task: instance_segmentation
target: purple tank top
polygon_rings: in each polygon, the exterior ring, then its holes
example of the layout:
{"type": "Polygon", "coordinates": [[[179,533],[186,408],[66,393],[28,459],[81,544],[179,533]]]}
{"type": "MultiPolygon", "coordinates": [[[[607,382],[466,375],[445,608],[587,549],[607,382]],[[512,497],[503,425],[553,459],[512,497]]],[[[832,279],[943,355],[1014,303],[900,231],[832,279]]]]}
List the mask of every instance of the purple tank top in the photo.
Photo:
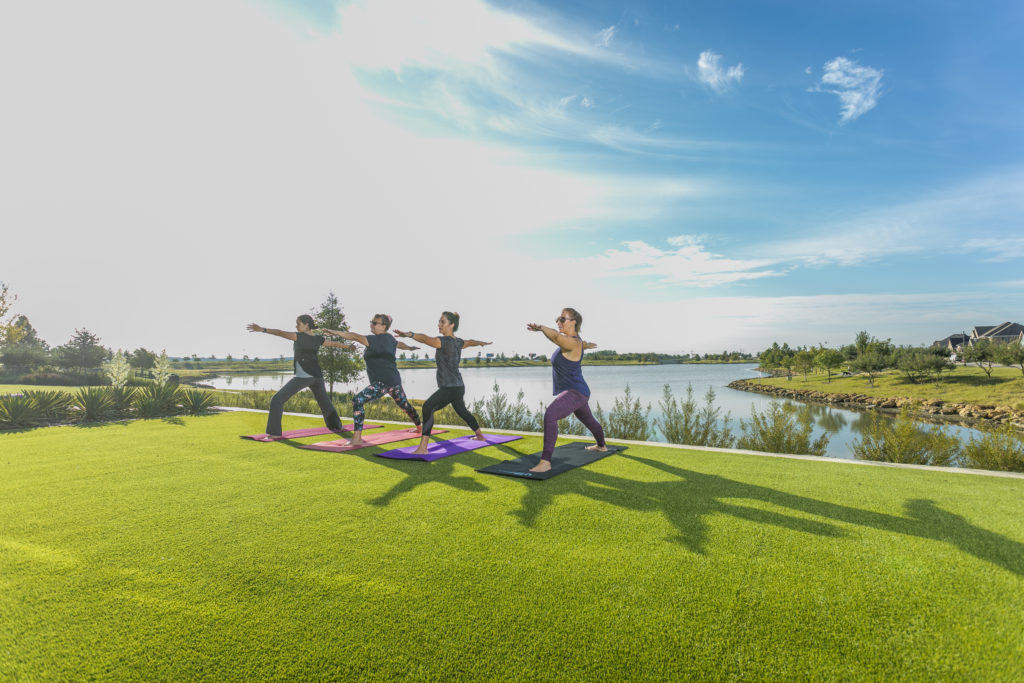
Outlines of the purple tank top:
{"type": "Polygon", "coordinates": [[[561,346],[551,356],[553,379],[553,395],[557,395],[566,390],[574,390],[589,398],[591,392],[582,375],[581,362],[582,358],[578,361],[571,361],[563,356],[561,346]]]}

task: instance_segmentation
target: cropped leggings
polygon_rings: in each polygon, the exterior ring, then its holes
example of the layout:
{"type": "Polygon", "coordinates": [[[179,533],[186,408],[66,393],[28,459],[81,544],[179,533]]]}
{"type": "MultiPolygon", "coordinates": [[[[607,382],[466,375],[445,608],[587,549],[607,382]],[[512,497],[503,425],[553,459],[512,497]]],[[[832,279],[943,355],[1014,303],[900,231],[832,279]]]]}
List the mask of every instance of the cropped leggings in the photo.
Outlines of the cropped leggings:
{"type": "Polygon", "coordinates": [[[393,386],[387,386],[382,382],[378,381],[365,388],[353,398],[353,414],[355,431],[362,430],[365,418],[365,412],[363,406],[367,403],[381,397],[386,394],[390,395],[401,409],[405,411],[415,425],[420,425],[420,419],[415,409],[409,402],[401,385],[393,386]]]}
{"type": "Polygon", "coordinates": [[[566,390],[559,394],[547,408],[544,415],[544,429],[542,459],[550,462],[558,434],[558,420],[565,418],[573,414],[590,430],[597,442],[598,446],[605,446],[605,441],[603,429],[590,410],[588,397],[575,390],[566,390]]]}
{"type": "Polygon", "coordinates": [[[434,425],[434,412],[450,404],[462,420],[474,431],[480,430],[478,422],[464,404],[465,386],[451,386],[449,387],[441,387],[425,401],[422,408],[423,420],[422,434],[429,435],[434,425]]]}
{"type": "Polygon", "coordinates": [[[313,394],[324,417],[326,426],[333,431],[342,431],[342,425],[336,409],[331,401],[322,379],[310,377],[294,377],[271,398],[266,431],[267,435],[280,436],[282,432],[282,416],[284,405],[288,399],[305,388],[309,388],[313,394]]]}

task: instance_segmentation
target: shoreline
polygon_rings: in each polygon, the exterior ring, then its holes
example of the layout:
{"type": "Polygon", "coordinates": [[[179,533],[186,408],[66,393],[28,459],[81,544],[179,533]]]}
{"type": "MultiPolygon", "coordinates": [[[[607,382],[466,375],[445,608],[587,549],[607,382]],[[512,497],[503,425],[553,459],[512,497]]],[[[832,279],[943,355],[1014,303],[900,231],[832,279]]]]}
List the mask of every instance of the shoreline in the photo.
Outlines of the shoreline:
{"type": "Polygon", "coordinates": [[[730,382],[727,386],[733,389],[770,395],[774,397],[862,411],[877,411],[896,415],[903,407],[912,406],[911,416],[922,421],[937,423],[952,423],[968,427],[984,425],[997,426],[1008,423],[1013,424],[1016,428],[1024,430],[1024,412],[1005,406],[950,402],[946,402],[938,399],[918,400],[903,396],[881,397],[850,393],[834,393],[762,384],[755,380],[741,379],[730,382]]]}

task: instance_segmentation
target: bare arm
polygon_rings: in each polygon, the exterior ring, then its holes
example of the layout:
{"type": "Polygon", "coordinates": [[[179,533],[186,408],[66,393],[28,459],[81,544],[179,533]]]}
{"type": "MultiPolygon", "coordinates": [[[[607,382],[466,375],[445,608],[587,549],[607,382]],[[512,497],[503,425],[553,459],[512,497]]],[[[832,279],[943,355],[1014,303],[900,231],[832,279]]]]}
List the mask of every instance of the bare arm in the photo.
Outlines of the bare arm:
{"type": "Polygon", "coordinates": [[[464,340],[464,347],[483,346],[492,344],[492,342],[488,342],[475,340],[464,340]]]}
{"type": "Polygon", "coordinates": [[[354,345],[344,344],[336,341],[330,340],[325,340],[323,345],[329,347],[342,349],[350,351],[356,351],[357,349],[354,345]]]}
{"type": "Polygon", "coordinates": [[[365,346],[368,346],[367,338],[363,335],[356,333],[326,329],[321,331],[325,334],[357,342],[365,346]]]}
{"type": "Polygon", "coordinates": [[[552,328],[534,323],[531,323],[526,326],[531,331],[540,331],[551,341],[560,347],[563,351],[574,352],[578,349],[581,349],[581,344],[578,340],[561,333],[552,328]]]}
{"type": "Polygon", "coordinates": [[[397,348],[408,351],[418,350],[419,347],[413,346],[408,345],[403,342],[397,342],[397,348]]]}
{"type": "Polygon", "coordinates": [[[295,332],[283,331],[283,330],[267,328],[251,322],[247,327],[248,330],[252,332],[257,332],[269,334],[287,339],[291,341],[295,341],[297,337],[295,332]]]}
{"type": "MultiPolygon", "coordinates": [[[[441,346],[440,338],[427,335],[422,333],[404,332],[396,329],[395,333],[398,337],[411,338],[417,341],[438,350],[441,346]]],[[[399,345],[401,349],[401,341],[399,345]]]]}
{"type": "Polygon", "coordinates": [[[597,348],[598,345],[595,343],[587,341],[583,342],[583,348],[586,349],[590,349],[597,348]]]}

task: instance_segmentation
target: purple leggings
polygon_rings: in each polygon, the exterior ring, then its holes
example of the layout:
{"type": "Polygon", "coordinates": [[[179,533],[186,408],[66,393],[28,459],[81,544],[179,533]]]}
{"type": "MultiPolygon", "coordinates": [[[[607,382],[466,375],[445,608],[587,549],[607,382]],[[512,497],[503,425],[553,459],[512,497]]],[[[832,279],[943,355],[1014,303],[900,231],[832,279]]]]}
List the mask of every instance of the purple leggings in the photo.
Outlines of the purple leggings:
{"type": "Polygon", "coordinates": [[[593,415],[588,404],[589,398],[576,390],[566,390],[559,394],[547,408],[544,417],[544,433],[542,459],[550,462],[558,433],[558,420],[565,418],[573,414],[588,428],[595,438],[599,446],[605,446],[604,431],[593,415]]]}

